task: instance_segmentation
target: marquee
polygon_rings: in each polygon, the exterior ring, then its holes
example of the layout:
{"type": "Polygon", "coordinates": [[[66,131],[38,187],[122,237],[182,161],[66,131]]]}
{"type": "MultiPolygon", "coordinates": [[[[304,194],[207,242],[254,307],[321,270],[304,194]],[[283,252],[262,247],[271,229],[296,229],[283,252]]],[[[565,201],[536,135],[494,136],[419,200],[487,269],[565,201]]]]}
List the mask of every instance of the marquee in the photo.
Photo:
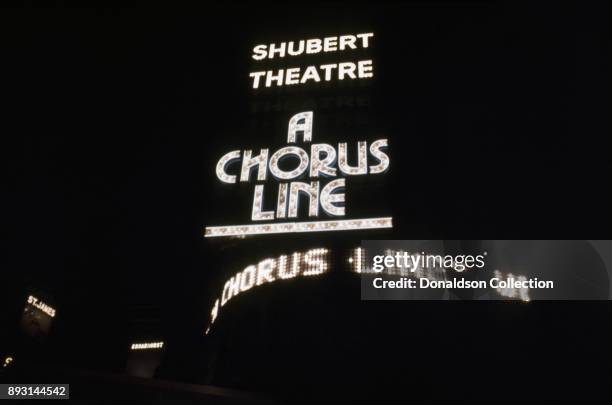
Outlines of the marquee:
{"type": "MultiPolygon", "coordinates": [[[[309,148],[290,145],[279,149],[271,153],[268,148],[261,149],[256,156],[252,150],[236,150],[228,152],[220,158],[216,166],[216,175],[221,182],[230,184],[247,183],[255,177],[255,182],[264,182],[272,178],[277,184],[277,197],[275,207],[264,207],[263,195],[266,184],[258,184],[254,185],[251,217],[251,221],[271,221],[281,219],[298,217],[298,206],[303,197],[308,198],[308,218],[318,217],[322,212],[331,217],[342,217],[346,215],[344,189],[348,187],[345,177],[365,175],[378,175],[386,172],[390,164],[390,159],[385,151],[388,146],[388,139],[379,139],[370,143],[360,140],[352,149],[357,151],[357,164],[349,165],[349,150],[348,143],[342,141],[335,146],[328,144],[311,144],[309,148]],[[280,163],[290,159],[295,162],[291,169],[281,168],[280,163]],[[307,176],[311,178],[309,182],[297,180],[307,176]],[[326,180],[339,177],[330,181],[326,180]]],[[[336,220],[274,223],[258,225],[250,224],[226,226],[210,226],[205,228],[205,237],[240,236],[279,233],[310,232],[384,228],[392,228],[392,217],[380,217],[336,220]]],[[[312,111],[296,113],[289,121],[287,139],[288,144],[296,144],[300,135],[305,143],[311,142],[314,115],[312,111]]]]}

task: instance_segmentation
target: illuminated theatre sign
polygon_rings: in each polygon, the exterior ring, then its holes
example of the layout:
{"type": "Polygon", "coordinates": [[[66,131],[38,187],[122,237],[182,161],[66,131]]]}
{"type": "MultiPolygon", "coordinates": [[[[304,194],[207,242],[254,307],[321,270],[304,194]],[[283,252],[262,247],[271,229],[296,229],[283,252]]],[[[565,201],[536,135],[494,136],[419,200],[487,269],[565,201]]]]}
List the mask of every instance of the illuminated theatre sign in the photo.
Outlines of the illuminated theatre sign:
{"type": "Polygon", "coordinates": [[[160,350],[164,347],[164,343],[163,341],[159,341],[157,342],[153,342],[133,343],[130,347],[131,351],[142,350],[160,350]]]}
{"type": "MultiPolygon", "coordinates": [[[[296,146],[299,137],[303,143],[312,143],[314,112],[308,111],[295,114],[289,121],[287,139],[289,145],[274,151],[264,148],[256,155],[250,150],[233,150],[222,156],[216,166],[216,175],[221,182],[230,184],[255,182],[251,215],[252,224],[205,227],[204,237],[221,237],[225,236],[242,237],[248,235],[392,228],[392,217],[345,219],[345,177],[381,174],[388,169],[390,162],[385,151],[388,145],[387,139],[379,139],[373,142],[360,141],[350,147],[345,141],[334,145],[323,143],[312,144],[308,147],[296,146]],[[308,198],[308,221],[297,221],[300,201],[308,198]],[[269,195],[270,180],[274,180],[276,189],[276,201],[264,201],[264,195],[269,195]],[[349,162],[349,149],[356,154],[357,163],[352,166],[349,162]],[[316,220],[322,213],[336,219],[326,220],[316,220]],[[310,181],[303,181],[307,176],[310,181]]],[[[290,85],[324,81],[368,78],[373,77],[372,59],[312,66],[250,72],[253,88],[290,85]]],[[[374,33],[355,34],[258,45],[254,46],[252,57],[255,61],[323,53],[368,49],[374,33]]]]}
{"type": "MultiPolygon", "coordinates": [[[[224,285],[210,312],[210,319],[205,334],[209,334],[213,325],[227,304],[240,295],[263,285],[274,284],[292,279],[321,276],[331,271],[335,259],[331,256],[340,254],[346,257],[348,272],[364,275],[380,276],[380,271],[377,267],[376,257],[371,257],[368,251],[360,246],[350,250],[347,255],[339,250],[335,252],[326,248],[316,248],[265,258],[257,263],[249,265],[229,278],[224,285]]],[[[397,255],[404,256],[421,257],[421,261],[414,261],[412,267],[385,266],[387,274],[392,277],[397,286],[406,286],[409,279],[416,280],[427,285],[426,287],[446,289],[451,293],[453,288],[447,284],[452,282],[449,273],[450,269],[457,270],[461,265],[456,257],[450,268],[445,263],[450,256],[414,254],[401,250],[386,249],[385,254],[392,257],[397,255]],[[432,258],[434,264],[430,267],[426,263],[432,258]]],[[[526,302],[530,301],[530,289],[527,277],[522,275],[514,276],[513,274],[494,270],[490,288],[491,294],[487,299],[512,299],[526,302]]],[[[374,279],[374,283],[383,283],[382,278],[374,279]]],[[[466,257],[462,256],[462,264],[466,257]]]]}
{"type": "Polygon", "coordinates": [[[31,295],[30,295],[27,300],[27,304],[37,309],[52,318],[54,318],[56,314],[56,310],[52,307],[40,299],[31,295]]]}
{"type": "MultiPolygon", "coordinates": [[[[339,219],[316,221],[286,221],[298,217],[298,205],[305,196],[308,201],[308,218],[317,218],[323,212],[331,217],[345,217],[345,195],[344,191],[347,186],[345,176],[375,175],[383,173],[389,168],[390,160],[385,151],[388,145],[387,139],[380,139],[373,142],[360,141],[351,147],[357,154],[357,164],[349,165],[348,155],[349,145],[345,142],[338,143],[337,146],[322,143],[312,144],[307,148],[296,146],[286,146],[272,152],[268,149],[261,149],[257,155],[253,155],[253,150],[233,150],[221,157],[216,166],[216,175],[220,181],[228,184],[247,183],[254,177],[257,182],[267,182],[271,176],[276,183],[277,195],[275,204],[264,204],[264,188],[269,184],[256,184],[254,188],[251,221],[282,221],[272,223],[223,226],[210,226],[205,228],[205,237],[242,236],[250,235],[388,228],[392,228],[392,217],[386,217],[351,219],[339,219]],[[280,162],[291,159],[291,168],[281,168],[280,162]],[[308,182],[298,180],[307,176],[311,179],[308,182]],[[251,175],[256,170],[256,176],[251,175]]],[[[289,120],[287,140],[288,144],[295,144],[300,134],[306,144],[312,141],[313,111],[297,113],[289,120]]]]}
{"type": "Polygon", "coordinates": [[[301,277],[317,276],[327,272],[330,268],[329,250],[324,248],[317,248],[302,252],[295,252],[290,255],[284,255],[274,258],[267,258],[254,265],[250,265],[230,278],[224,285],[220,298],[216,299],[210,314],[211,315],[210,322],[205,334],[208,334],[212,326],[219,314],[221,307],[225,306],[229,301],[240,294],[259,286],[266,284],[273,283],[279,280],[286,280],[301,277]]]}
{"type": "MultiPolygon", "coordinates": [[[[373,77],[373,71],[372,60],[361,60],[359,61],[348,61],[319,65],[312,65],[304,67],[292,67],[285,69],[258,71],[249,74],[253,89],[305,84],[326,81],[352,79],[365,79],[373,77]]],[[[345,35],[286,42],[282,42],[278,44],[258,45],[254,47],[252,57],[256,61],[261,61],[267,59],[282,58],[303,55],[313,55],[321,52],[325,53],[363,49],[367,49],[374,33],[361,33],[354,35],[345,35]]]]}

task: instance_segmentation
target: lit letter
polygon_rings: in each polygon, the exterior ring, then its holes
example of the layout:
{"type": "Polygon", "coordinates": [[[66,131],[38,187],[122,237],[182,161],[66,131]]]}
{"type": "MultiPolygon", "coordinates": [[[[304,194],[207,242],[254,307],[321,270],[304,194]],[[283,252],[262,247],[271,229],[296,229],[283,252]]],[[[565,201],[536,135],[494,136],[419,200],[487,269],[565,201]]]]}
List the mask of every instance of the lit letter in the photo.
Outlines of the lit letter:
{"type": "Polygon", "coordinates": [[[214,322],[218,315],[219,303],[219,299],[216,299],[216,300],[213,307],[211,311],[211,324],[214,323],[214,322]]]}
{"type": "Polygon", "coordinates": [[[336,68],[337,68],[337,64],[327,64],[325,65],[321,65],[320,68],[325,71],[325,81],[330,81],[331,79],[332,70],[336,68]]]}
{"type": "Polygon", "coordinates": [[[345,216],[345,206],[337,206],[333,203],[345,202],[345,194],[343,193],[331,194],[335,191],[341,191],[345,186],[345,178],[333,180],[329,183],[322,189],[321,194],[321,205],[324,211],[330,215],[337,216],[345,216]]]}
{"type": "Polygon", "coordinates": [[[270,44],[270,46],[268,54],[269,59],[273,59],[275,53],[278,53],[281,58],[285,56],[286,43],[282,42],[278,48],[277,49],[276,44],[270,44]]]}
{"type": "Polygon", "coordinates": [[[293,218],[297,217],[298,209],[299,193],[301,192],[308,195],[309,199],[309,217],[314,217],[318,216],[318,207],[319,185],[319,181],[314,181],[309,184],[302,182],[292,182],[290,186],[289,207],[289,212],[288,217],[293,218]]]}
{"type": "Polygon", "coordinates": [[[374,174],[381,173],[387,170],[389,166],[390,161],[388,156],[380,149],[388,147],[386,139],[382,139],[374,142],[370,145],[370,154],[381,162],[377,165],[370,166],[370,174],[374,174]]]}
{"type": "Polygon", "coordinates": [[[231,184],[236,182],[236,175],[228,175],[225,171],[225,167],[233,161],[240,158],[240,150],[235,150],[237,151],[232,151],[223,156],[218,162],[216,168],[216,174],[219,179],[223,182],[231,184]]]}
{"type": "Polygon", "coordinates": [[[266,282],[273,282],[275,279],[272,273],[276,266],[276,261],[273,259],[267,259],[262,261],[258,264],[257,283],[258,286],[266,282]]]}
{"type": "Polygon", "coordinates": [[[278,274],[281,279],[287,279],[296,277],[299,273],[300,267],[301,253],[294,253],[292,256],[292,261],[291,270],[287,273],[287,256],[282,255],[279,259],[279,265],[278,274]]]}
{"type": "Polygon", "coordinates": [[[305,71],[304,74],[301,79],[300,83],[303,84],[307,82],[309,80],[315,80],[315,82],[320,82],[320,78],[316,68],[315,66],[308,66],[305,71]]]}
{"type": "Polygon", "coordinates": [[[278,194],[277,205],[276,218],[286,218],[287,192],[288,188],[286,183],[279,183],[279,190],[278,194]]]}
{"type": "Polygon", "coordinates": [[[299,82],[299,76],[300,68],[291,68],[286,70],[285,84],[288,85],[298,84],[299,82]]]}
{"type": "Polygon", "coordinates": [[[280,149],[272,155],[269,164],[270,171],[275,178],[284,180],[293,179],[303,174],[307,169],[309,162],[308,154],[301,148],[297,147],[289,146],[280,149]],[[291,171],[284,171],[279,168],[278,164],[281,160],[290,155],[296,155],[300,160],[298,167],[291,171]]]}
{"type": "Polygon", "coordinates": [[[336,160],[336,151],[331,145],[325,144],[315,144],[311,146],[311,156],[310,177],[318,177],[320,173],[332,177],[336,176],[336,169],[329,166],[334,164],[336,160]],[[325,157],[322,159],[320,158],[321,152],[325,153],[325,157]]]}
{"type": "Polygon", "coordinates": [[[260,79],[264,74],[265,76],[265,72],[254,72],[252,73],[248,76],[253,78],[253,89],[257,89],[259,87],[259,83],[260,79]]]}
{"type": "Polygon", "coordinates": [[[256,185],[255,187],[253,204],[252,211],[252,220],[256,221],[265,220],[269,220],[274,219],[274,211],[262,211],[263,197],[263,185],[256,185]]]}
{"type": "Polygon", "coordinates": [[[297,136],[298,132],[303,132],[303,142],[310,142],[312,138],[313,112],[311,111],[296,113],[289,121],[288,130],[288,134],[287,143],[295,143],[297,136]]]}
{"type": "Polygon", "coordinates": [[[231,278],[225,283],[224,288],[222,294],[222,298],[221,305],[224,306],[232,297],[236,296],[239,292],[240,279],[239,275],[235,275],[237,276],[231,278]]]}
{"type": "Polygon", "coordinates": [[[352,35],[348,35],[344,36],[340,36],[340,50],[344,50],[347,46],[351,48],[352,49],[356,49],[355,43],[356,41],[356,37],[352,35]]]}
{"type": "Polygon", "coordinates": [[[272,81],[276,82],[277,86],[282,86],[283,84],[283,80],[284,70],[280,69],[275,77],[273,74],[273,71],[267,71],[266,78],[266,87],[271,87],[272,81]]]}
{"type": "Polygon", "coordinates": [[[347,143],[339,143],[339,168],[341,172],[347,175],[358,175],[367,174],[367,142],[358,142],[358,162],[357,167],[352,167],[348,165],[347,152],[347,143]]]}
{"type": "Polygon", "coordinates": [[[339,75],[339,80],[344,80],[344,75],[348,75],[349,78],[354,79],[356,78],[355,72],[356,68],[355,64],[350,62],[346,62],[348,63],[341,63],[338,65],[339,75]]]}
{"type": "Polygon", "coordinates": [[[247,291],[254,286],[256,279],[256,267],[252,265],[244,269],[240,276],[240,288],[241,292],[247,291]]]}
{"type": "Polygon", "coordinates": [[[260,60],[264,59],[267,55],[266,48],[267,50],[267,45],[258,45],[253,48],[254,55],[252,56],[254,60],[260,60]]]}
{"type": "Polygon", "coordinates": [[[338,38],[336,37],[326,37],[328,38],[324,38],[324,49],[323,47],[324,52],[329,52],[338,50],[337,49],[337,42],[338,38]]]}
{"type": "Polygon", "coordinates": [[[268,149],[261,149],[260,154],[255,157],[251,157],[253,151],[249,150],[245,150],[243,154],[240,182],[248,182],[249,180],[251,169],[256,166],[258,167],[258,171],[257,180],[262,181],[266,180],[266,170],[268,155],[268,149]]]}
{"type": "Polygon", "coordinates": [[[358,74],[359,78],[369,78],[373,77],[372,66],[372,60],[366,60],[362,61],[358,61],[358,74]]]}
{"type": "Polygon", "coordinates": [[[307,267],[302,274],[306,276],[317,275],[323,273],[327,270],[328,266],[327,261],[325,257],[328,251],[327,249],[313,249],[304,254],[304,261],[307,267]]]}
{"type": "Polygon", "coordinates": [[[296,52],[293,47],[294,43],[293,41],[289,42],[288,47],[288,54],[292,56],[296,56],[302,54],[302,53],[304,50],[304,40],[300,40],[299,43],[299,48],[296,52]]]}
{"type": "Polygon", "coordinates": [[[362,39],[362,44],[363,48],[368,48],[369,44],[368,42],[368,38],[372,37],[375,35],[372,33],[364,33],[356,35],[357,37],[362,39]]]}
{"type": "Polygon", "coordinates": [[[321,47],[321,40],[319,39],[310,39],[306,41],[306,53],[311,54],[320,52],[322,48],[321,47]]]}

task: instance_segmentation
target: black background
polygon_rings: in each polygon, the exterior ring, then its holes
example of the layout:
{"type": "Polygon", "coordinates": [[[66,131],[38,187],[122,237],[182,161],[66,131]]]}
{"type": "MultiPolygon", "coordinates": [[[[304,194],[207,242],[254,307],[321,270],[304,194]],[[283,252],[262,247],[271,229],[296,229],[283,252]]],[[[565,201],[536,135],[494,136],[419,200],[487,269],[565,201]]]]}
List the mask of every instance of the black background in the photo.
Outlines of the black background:
{"type": "MultiPolygon", "coordinates": [[[[610,105],[606,92],[609,46],[605,16],[597,10],[573,5],[433,4],[263,3],[256,6],[208,4],[195,7],[141,4],[118,7],[85,6],[77,2],[33,3],[2,9],[3,97],[5,101],[2,136],[3,190],[3,274],[4,325],[15,325],[29,288],[43,289],[54,301],[59,313],[44,356],[48,361],[78,367],[122,372],[134,317],[161,317],[163,334],[169,342],[164,378],[201,382],[205,373],[202,332],[219,282],[240,267],[224,267],[239,248],[251,253],[270,246],[286,251],[309,244],[309,238],[270,238],[265,241],[223,244],[202,239],[203,225],[248,223],[251,189],[225,190],[213,175],[217,159],[228,150],[282,145],[287,118],[297,111],[253,112],[254,101],[297,99],[314,106],[324,97],[366,95],[368,108],[339,108],[315,113],[315,134],[337,140],[378,139],[382,133],[390,138],[392,168],[383,180],[360,184],[381,192],[380,215],[394,215],[395,231],[379,235],[388,239],[603,239],[608,236],[609,168],[606,114],[610,105]],[[252,92],[247,73],[254,70],[249,51],[255,44],[367,31],[375,32],[372,51],[375,78],[369,83],[338,86],[300,86],[288,90],[252,92]]],[[[399,339],[409,344],[418,329],[421,342],[445,351],[424,368],[439,375],[421,376],[425,385],[439,390],[438,381],[455,372],[476,385],[484,373],[489,387],[497,381],[488,371],[495,370],[510,387],[529,385],[528,380],[599,382],[609,378],[610,307],[608,303],[532,303],[528,309],[496,303],[372,303],[380,319],[367,326],[384,341],[399,339]],[[518,361],[515,349],[528,354],[527,367],[518,361]],[[400,321],[396,315],[403,310],[412,315],[400,321]],[[498,350],[505,360],[495,360],[498,350]]],[[[374,379],[369,393],[388,383],[413,381],[428,359],[420,353],[413,362],[379,364],[388,371],[374,379]]],[[[2,337],[10,348],[22,341],[17,332],[3,326],[2,337]]],[[[348,245],[379,234],[364,233],[337,242],[348,245]]],[[[356,191],[353,212],[359,212],[362,199],[356,191]]],[[[331,367],[340,372],[359,364],[353,363],[331,367]]],[[[333,375],[325,375],[325,386],[334,385],[333,375]]],[[[362,306],[351,317],[373,310],[362,306]]],[[[286,58],[276,68],[292,66],[286,58]]],[[[244,382],[237,387],[259,388],[244,382]]]]}

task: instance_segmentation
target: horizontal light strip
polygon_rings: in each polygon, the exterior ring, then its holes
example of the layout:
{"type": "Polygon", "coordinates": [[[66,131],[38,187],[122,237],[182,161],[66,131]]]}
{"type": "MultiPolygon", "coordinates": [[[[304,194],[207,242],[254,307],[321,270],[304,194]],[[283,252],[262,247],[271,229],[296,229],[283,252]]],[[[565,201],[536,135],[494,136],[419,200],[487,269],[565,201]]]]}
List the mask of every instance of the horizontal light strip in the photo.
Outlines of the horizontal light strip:
{"type": "Polygon", "coordinates": [[[206,227],[204,237],[220,237],[239,236],[269,234],[312,232],[339,231],[387,228],[392,228],[392,217],[382,217],[380,218],[350,219],[346,220],[313,221],[307,222],[296,222],[250,225],[220,226],[206,227]]]}
{"type": "Polygon", "coordinates": [[[133,343],[131,346],[131,350],[144,350],[159,349],[163,348],[164,342],[162,341],[160,342],[153,342],[137,343],[133,343]]]}

